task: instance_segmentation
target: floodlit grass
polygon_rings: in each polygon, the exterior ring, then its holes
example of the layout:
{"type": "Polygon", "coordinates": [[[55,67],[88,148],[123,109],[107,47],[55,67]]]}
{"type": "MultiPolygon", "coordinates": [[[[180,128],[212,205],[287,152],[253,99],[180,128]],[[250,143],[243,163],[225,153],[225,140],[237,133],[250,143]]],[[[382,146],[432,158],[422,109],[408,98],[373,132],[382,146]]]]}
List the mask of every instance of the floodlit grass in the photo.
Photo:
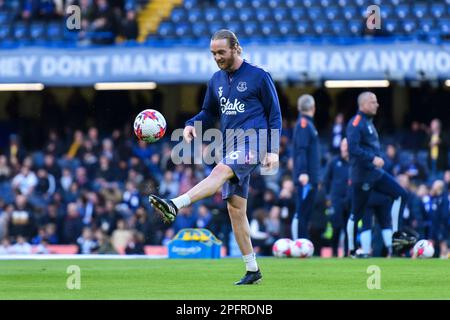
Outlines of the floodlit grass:
{"type": "Polygon", "coordinates": [[[245,272],[242,259],[195,260],[36,260],[0,261],[0,299],[168,299],[172,300],[241,299],[247,300],[260,299],[281,300],[296,299],[450,299],[450,261],[434,259],[424,260],[400,259],[291,259],[259,258],[258,262],[263,273],[262,284],[249,286],[233,286],[234,281],[238,280],[245,272]],[[71,274],[66,273],[69,265],[78,265],[81,271],[81,290],[71,290],[67,288],[67,281],[71,274]],[[370,265],[377,265],[381,271],[381,289],[370,290],[367,286],[368,279],[372,274],[366,271],[370,265]]]}

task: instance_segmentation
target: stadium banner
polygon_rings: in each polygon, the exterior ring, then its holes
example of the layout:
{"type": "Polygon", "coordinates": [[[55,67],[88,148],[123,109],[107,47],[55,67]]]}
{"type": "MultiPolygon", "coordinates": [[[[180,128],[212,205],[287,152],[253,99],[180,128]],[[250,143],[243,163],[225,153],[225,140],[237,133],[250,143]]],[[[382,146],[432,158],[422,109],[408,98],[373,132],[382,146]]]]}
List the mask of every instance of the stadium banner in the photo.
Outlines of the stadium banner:
{"type": "MultiPolygon", "coordinates": [[[[203,49],[178,47],[174,48],[126,47],[115,47],[82,49],[78,48],[36,48],[32,47],[0,50],[0,83],[35,82],[58,86],[71,85],[91,85],[97,82],[133,81],[153,81],[161,83],[205,83],[218,68],[208,48],[203,49]]],[[[416,79],[423,76],[430,78],[450,78],[450,46],[413,43],[399,44],[366,44],[334,46],[330,45],[245,46],[243,55],[248,61],[269,71],[275,80],[292,80],[313,79],[317,80],[338,79],[354,80],[363,79],[416,79]]]]}

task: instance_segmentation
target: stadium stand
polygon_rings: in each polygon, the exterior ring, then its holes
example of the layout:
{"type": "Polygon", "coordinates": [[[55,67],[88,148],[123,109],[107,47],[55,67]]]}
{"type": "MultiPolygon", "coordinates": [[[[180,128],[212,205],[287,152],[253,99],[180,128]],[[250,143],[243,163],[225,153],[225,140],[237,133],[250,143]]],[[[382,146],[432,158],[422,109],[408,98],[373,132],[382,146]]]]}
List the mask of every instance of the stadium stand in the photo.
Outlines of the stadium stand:
{"type": "Polygon", "coordinates": [[[253,0],[213,0],[209,1],[193,0],[150,1],[146,0],[108,1],[65,1],[69,4],[80,5],[83,19],[81,30],[66,30],[65,25],[66,12],[52,1],[39,1],[1,0],[0,5],[0,45],[4,47],[22,45],[63,45],[68,46],[92,44],[98,45],[125,42],[133,44],[140,43],[155,45],[175,44],[182,40],[185,45],[203,45],[212,31],[221,28],[228,28],[243,36],[242,40],[243,44],[251,37],[266,37],[270,34],[271,40],[279,43],[308,41],[329,42],[337,37],[346,42],[373,41],[373,36],[385,40],[421,40],[436,43],[450,40],[450,13],[447,8],[450,0],[424,1],[390,0],[379,8],[386,27],[384,31],[368,35],[364,28],[367,6],[382,2],[361,0],[317,1],[273,0],[269,1],[253,0]],[[138,34],[124,35],[120,31],[131,20],[139,30],[138,34]],[[109,24],[102,25],[100,17],[108,17],[109,24]]]}

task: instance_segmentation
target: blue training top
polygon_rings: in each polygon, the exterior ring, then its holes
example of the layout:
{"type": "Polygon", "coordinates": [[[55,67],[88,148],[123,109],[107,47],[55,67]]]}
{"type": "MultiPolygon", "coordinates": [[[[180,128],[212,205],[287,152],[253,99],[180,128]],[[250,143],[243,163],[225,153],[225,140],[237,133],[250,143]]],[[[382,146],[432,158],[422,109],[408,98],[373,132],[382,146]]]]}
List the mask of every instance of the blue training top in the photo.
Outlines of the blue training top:
{"type": "Polygon", "coordinates": [[[244,130],[253,129],[257,130],[264,129],[268,130],[267,143],[267,152],[279,153],[279,137],[281,130],[281,112],[277,93],[272,79],[269,73],[264,70],[249,63],[244,60],[242,64],[235,72],[231,73],[221,70],[217,71],[209,81],[201,112],[186,122],[186,125],[193,126],[195,121],[201,121],[203,125],[209,128],[213,126],[216,119],[220,118],[222,134],[225,134],[227,129],[242,129],[244,130]],[[273,143],[273,148],[271,148],[270,134],[270,129],[277,129],[278,133],[275,138],[278,140],[273,143]]]}

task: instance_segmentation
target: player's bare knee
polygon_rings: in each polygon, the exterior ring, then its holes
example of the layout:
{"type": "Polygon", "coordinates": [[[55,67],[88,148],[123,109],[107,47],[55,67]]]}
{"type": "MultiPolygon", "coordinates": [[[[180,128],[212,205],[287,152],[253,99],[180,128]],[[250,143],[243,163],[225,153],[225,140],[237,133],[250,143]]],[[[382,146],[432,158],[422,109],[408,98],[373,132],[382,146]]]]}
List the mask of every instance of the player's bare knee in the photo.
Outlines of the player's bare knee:
{"type": "Polygon", "coordinates": [[[232,178],[233,174],[233,172],[231,168],[226,165],[222,164],[219,164],[212,170],[211,175],[212,176],[225,182],[226,181],[232,178]]]}

